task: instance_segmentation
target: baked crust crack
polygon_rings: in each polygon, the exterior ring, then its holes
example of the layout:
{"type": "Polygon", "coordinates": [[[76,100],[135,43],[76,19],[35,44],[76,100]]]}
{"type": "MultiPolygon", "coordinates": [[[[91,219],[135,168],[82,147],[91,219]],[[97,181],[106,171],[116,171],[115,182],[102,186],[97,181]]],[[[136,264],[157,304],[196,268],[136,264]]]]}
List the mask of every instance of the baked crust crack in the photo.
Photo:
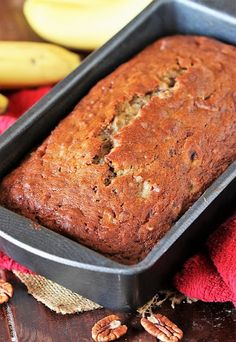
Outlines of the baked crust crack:
{"type": "Polygon", "coordinates": [[[131,125],[141,114],[142,109],[149,104],[154,97],[157,97],[161,99],[171,97],[176,88],[177,82],[177,78],[185,72],[186,72],[187,68],[180,66],[178,60],[176,60],[176,68],[170,71],[160,79],[160,82],[156,88],[152,90],[147,92],[143,95],[139,95],[135,94],[130,101],[126,101],[119,105],[111,122],[101,131],[100,136],[101,140],[101,144],[99,153],[94,156],[92,162],[94,164],[107,164],[109,168],[107,177],[104,181],[105,186],[110,185],[113,179],[119,176],[119,170],[115,170],[115,168],[111,161],[107,157],[117,145],[116,136],[120,131],[126,127],[131,125]]]}

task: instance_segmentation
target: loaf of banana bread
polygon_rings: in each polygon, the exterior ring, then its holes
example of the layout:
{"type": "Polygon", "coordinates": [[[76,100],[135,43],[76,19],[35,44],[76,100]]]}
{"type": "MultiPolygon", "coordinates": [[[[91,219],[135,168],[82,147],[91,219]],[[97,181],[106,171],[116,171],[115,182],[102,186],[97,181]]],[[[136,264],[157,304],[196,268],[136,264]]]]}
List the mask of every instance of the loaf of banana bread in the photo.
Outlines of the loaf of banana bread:
{"type": "Polygon", "coordinates": [[[206,37],[188,36],[173,36],[158,40],[98,83],[78,104],[70,115],[61,121],[46,140],[13,171],[2,180],[0,187],[0,203],[6,207],[123,263],[130,264],[141,261],[173,224],[203,192],[210,183],[220,175],[236,157],[236,48],[206,37]]]}

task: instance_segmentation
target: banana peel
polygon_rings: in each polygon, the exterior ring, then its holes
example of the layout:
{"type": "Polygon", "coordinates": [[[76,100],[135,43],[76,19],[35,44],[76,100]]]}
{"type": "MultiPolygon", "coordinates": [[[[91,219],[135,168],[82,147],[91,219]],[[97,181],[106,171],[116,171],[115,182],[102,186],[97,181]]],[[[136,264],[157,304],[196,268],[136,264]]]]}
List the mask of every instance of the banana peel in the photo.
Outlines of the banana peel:
{"type": "Polygon", "coordinates": [[[18,88],[25,87],[31,87],[49,84],[53,84],[61,80],[79,65],[80,61],[80,57],[76,54],[69,51],[61,47],[47,43],[27,42],[5,41],[0,41],[0,89],[18,88]]]}
{"type": "Polygon", "coordinates": [[[100,47],[146,7],[153,0],[63,0],[26,0],[23,9],[25,17],[32,28],[38,35],[47,40],[70,48],[79,49],[92,50],[100,47]]]}

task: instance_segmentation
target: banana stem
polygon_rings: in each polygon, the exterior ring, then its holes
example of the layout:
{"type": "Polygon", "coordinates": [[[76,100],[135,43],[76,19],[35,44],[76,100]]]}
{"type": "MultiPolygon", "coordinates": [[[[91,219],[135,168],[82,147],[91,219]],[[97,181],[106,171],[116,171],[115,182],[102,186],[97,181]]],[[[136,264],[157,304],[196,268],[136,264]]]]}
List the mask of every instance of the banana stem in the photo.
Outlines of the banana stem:
{"type": "Polygon", "coordinates": [[[0,114],[3,114],[7,109],[9,102],[8,98],[2,94],[0,92],[0,114]]]}

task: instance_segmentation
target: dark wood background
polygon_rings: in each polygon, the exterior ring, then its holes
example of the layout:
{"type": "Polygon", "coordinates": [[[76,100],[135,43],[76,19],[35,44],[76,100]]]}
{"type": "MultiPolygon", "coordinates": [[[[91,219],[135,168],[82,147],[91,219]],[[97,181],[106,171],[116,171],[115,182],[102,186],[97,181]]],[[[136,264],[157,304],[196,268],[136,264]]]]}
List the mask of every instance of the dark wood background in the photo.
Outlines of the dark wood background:
{"type": "MultiPolygon", "coordinates": [[[[64,316],[56,314],[48,309],[43,305],[37,302],[32,296],[28,295],[25,286],[18,281],[11,273],[7,273],[7,279],[13,283],[15,294],[11,301],[7,304],[0,307],[0,342],[16,341],[23,342],[78,342],[92,341],[91,336],[91,329],[94,323],[105,316],[113,312],[105,309],[96,310],[92,312],[64,316]]],[[[174,311],[167,302],[161,307],[160,312],[166,315],[182,328],[184,332],[184,341],[189,342],[236,342],[236,315],[232,304],[208,303],[199,302],[192,304],[182,304],[177,306],[174,311]]],[[[23,0],[0,0],[0,40],[25,40],[42,41],[33,32],[27,24],[22,13],[22,6],[23,0]]],[[[147,342],[157,340],[153,337],[148,335],[142,328],[139,323],[140,319],[137,313],[129,314],[125,314],[119,313],[129,327],[128,334],[120,341],[147,342]]]]}

